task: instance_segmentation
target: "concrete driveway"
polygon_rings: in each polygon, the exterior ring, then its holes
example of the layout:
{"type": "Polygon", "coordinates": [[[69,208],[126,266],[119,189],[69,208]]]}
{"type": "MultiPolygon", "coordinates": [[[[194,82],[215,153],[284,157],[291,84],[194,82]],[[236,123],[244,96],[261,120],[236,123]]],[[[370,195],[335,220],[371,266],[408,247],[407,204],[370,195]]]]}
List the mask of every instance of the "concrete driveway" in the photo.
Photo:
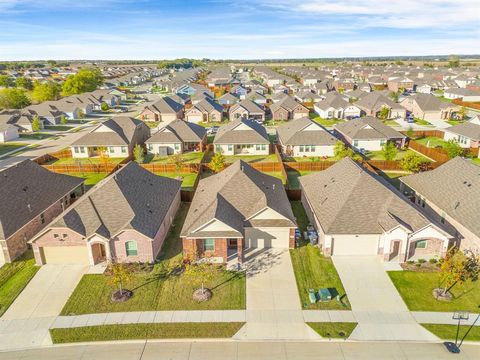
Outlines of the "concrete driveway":
{"type": "Polygon", "coordinates": [[[379,257],[375,256],[334,256],[333,261],[341,279],[352,307],[354,315],[359,324],[349,338],[353,340],[383,340],[434,341],[438,339],[415,321],[387,274],[379,257]]]}
{"type": "Polygon", "coordinates": [[[239,339],[275,339],[279,340],[294,339],[319,339],[320,337],[309,327],[304,322],[301,306],[289,252],[289,249],[260,249],[247,255],[245,264],[247,277],[246,284],[246,292],[247,324],[233,337],[239,339]]]}
{"type": "Polygon", "coordinates": [[[6,312],[0,319],[0,350],[29,347],[52,344],[48,330],[75,288],[82,276],[88,268],[82,265],[51,265],[47,264],[42,267],[6,312]]]}

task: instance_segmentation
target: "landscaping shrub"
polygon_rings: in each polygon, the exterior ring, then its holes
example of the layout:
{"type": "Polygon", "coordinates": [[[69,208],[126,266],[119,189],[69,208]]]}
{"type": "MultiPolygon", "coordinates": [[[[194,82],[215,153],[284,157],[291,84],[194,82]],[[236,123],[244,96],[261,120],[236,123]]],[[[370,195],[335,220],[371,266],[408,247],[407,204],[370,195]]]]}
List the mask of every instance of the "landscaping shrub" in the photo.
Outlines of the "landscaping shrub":
{"type": "Polygon", "coordinates": [[[431,264],[435,264],[439,261],[438,260],[434,258],[430,258],[432,259],[429,259],[429,263],[431,264]]]}
{"type": "Polygon", "coordinates": [[[418,259],[418,263],[421,264],[425,263],[427,261],[424,259],[418,259]]]}

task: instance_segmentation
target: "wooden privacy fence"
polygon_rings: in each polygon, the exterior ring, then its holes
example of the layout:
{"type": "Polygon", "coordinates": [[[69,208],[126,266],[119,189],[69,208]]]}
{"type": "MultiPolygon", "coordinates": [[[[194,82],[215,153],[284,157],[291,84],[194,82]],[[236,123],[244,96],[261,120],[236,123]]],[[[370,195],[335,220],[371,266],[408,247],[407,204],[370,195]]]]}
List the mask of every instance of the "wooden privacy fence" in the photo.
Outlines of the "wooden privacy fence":
{"type": "Polygon", "coordinates": [[[469,107],[475,109],[480,110],[480,103],[478,102],[465,102],[459,99],[456,99],[452,100],[452,104],[453,103],[460,106],[469,107]]]}
{"type": "Polygon", "coordinates": [[[283,167],[282,163],[278,162],[252,162],[248,164],[257,170],[264,172],[281,172],[283,167]]]}
{"type": "Polygon", "coordinates": [[[287,171],[289,170],[306,171],[321,171],[326,169],[336,163],[333,161],[306,161],[304,162],[287,162],[283,163],[287,171]]]}
{"type": "Polygon", "coordinates": [[[43,165],[49,162],[60,159],[67,158],[71,158],[72,154],[70,149],[66,149],[59,151],[45,154],[33,159],[33,161],[40,165],[43,165]]]}
{"type": "Polygon", "coordinates": [[[42,165],[44,168],[56,173],[99,173],[103,172],[107,173],[111,173],[115,171],[120,167],[121,163],[107,163],[103,164],[60,164],[42,165]]]}
{"type": "Polygon", "coordinates": [[[432,137],[436,137],[443,138],[444,136],[444,132],[440,130],[416,130],[412,131],[401,131],[401,133],[410,137],[407,133],[411,134],[411,138],[415,138],[432,137]]]}
{"type": "Polygon", "coordinates": [[[201,164],[184,164],[179,168],[177,169],[176,165],[168,163],[167,164],[157,163],[150,163],[148,164],[141,164],[140,166],[149,171],[155,173],[167,173],[171,172],[186,173],[195,173],[199,172],[201,168],[201,164]]]}
{"type": "Polygon", "coordinates": [[[445,162],[449,160],[450,159],[446,153],[445,150],[436,148],[430,148],[419,143],[413,140],[410,140],[409,144],[409,148],[419,152],[435,161],[440,162],[445,162]]]}

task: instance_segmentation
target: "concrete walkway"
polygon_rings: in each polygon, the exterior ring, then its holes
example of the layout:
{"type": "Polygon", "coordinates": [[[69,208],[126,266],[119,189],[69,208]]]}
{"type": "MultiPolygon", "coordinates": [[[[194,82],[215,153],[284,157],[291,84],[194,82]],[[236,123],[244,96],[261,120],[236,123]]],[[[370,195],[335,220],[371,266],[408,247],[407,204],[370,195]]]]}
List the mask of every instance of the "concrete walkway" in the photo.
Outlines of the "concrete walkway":
{"type": "Polygon", "coordinates": [[[233,338],[247,340],[254,339],[283,339],[317,339],[321,337],[304,323],[302,311],[290,256],[288,249],[262,249],[259,253],[247,254],[245,266],[247,277],[246,283],[247,305],[247,323],[233,338]]]}
{"type": "Polygon", "coordinates": [[[334,256],[333,261],[342,281],[352,307],[354,315],[358,325],[351,335],[349,339],[358,340],[423,341],[434,341],[439,339],[426,330],[415,321],[384,269],[379,256],[334,256]]]}

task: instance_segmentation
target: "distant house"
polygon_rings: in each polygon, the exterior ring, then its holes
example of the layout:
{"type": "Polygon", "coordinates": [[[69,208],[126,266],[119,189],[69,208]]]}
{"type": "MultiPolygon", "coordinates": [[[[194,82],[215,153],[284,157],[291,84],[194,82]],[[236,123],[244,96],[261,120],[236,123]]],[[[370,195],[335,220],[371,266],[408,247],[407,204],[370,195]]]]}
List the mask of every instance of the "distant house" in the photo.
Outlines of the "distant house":
{"type": "Polygon", "coordinates": [[[453,237],[442,225],[431,221],[418,209],[412,204],[408,203],[396,189],[378,175],[367,170],[348,157],[323,171],[317,172],[299,178],[302,191],[302,201],[308,217],[319,234],[319,245],[323,254],[330,256],[349,256],[380,255],[384,261],[401,263],[410,260],[437,258],[445,256],[453,237]]]}
{"type": "Polygon", "coordinates": [[[282,153],[288,156],[299,157],[330,157],[334,155],[334,145],[338,139],[333,136],[324,128],[307,117],[297,119],[293,120],[277,128],[277,137],[282,153]]]}
{"type": "Polygon", "coordinates": [[[181,231],[184,258],[202,258],[206,256],[216,262],[225,263],[231,258],[236,262],[242,263],[244,259],[244,252],[254,249],[273,248],[281,248],[286,249],[295,247],[294,231],[296,227],[295,219],[281,180],[263,173],[253,168],[245,162],[238,160],[220,173],[200,180],[198,187],[181,231]]]}
{"type": "Polygon", "coordinates": [[[234,95],[243,100],[244,99],[245,99],[248,92],[248,90],[240,85],[235,85],[230,91],[230,93],[234,95]]]}
{"type": "Polygon", "coordinates": [[[261,121],[265,121],[265,111],[257,104],[250,100],[246,99],[230,107],[229,112],[229,118],[231,122],[238,119],[256,119],[261,121]]]}
{"type": "Polygon", "coordinates": [[[218,103],[224,106],[230,106],[235,104],[239,102],[240,101],[239,98],[234,95],[230,93],[225,93],[225,94],[218,98],[218,103]]]}
{"type": "Polygon", "coordinates": [[[180,204],[180,181],[156,175],[144,169],[134,162],[130,163],[99,183],[69,209],[64,212],[58,217],[42,232],[30,241],[37,264],[71,264],[92,265],[114,261],[121,262],[154,262],[162,246],[180,204]]]}
{"type": "Polygon", "coordinates": [[[466,88],[449,88],[444,90],[444,94],[443,96],[447,99],[460,99],[465,102],[480,102],[480,92],[478,91],[471,90],[466,88]]]}
{"type": "Polygon", "coordinates": [[[303,90],[305,91],[301,91],[295,94],[295,99],[303,103],[313,103],[322,100],[323,98],[322,96],[312,92],[313,91],[309,91],[303,90]]]}
{"type": "Polygon", "coordinates": [[[161,129],[146,141],[147,148],[148,152],[158,155],[168,155],[188,152],[193,151],[203,151],[207,141],[205,128],[199,125],[181,120],[176,120],[171,122],[161,129]]]}
{"type": "Polygon", "coordinates": [[[11,262],[27,250],[27,242],[64,210],[77,198],[83,194],[83,179],[76,177],[51,172],[31,160],[25,160],[0,172],[0,264],[11,262]]]}
{"type": "Polygon", "coordinates": [[[300,103],[296,101],[292,96],[287,95],[277,102],[273,103],[270,107],[271,114],[273,120],[290,120],[308,116],[309,112],[309,109],[300,103]]]}
{"type": "Polygon", "coordinates": [[[253,92],[248,93],[246,97],[246,99],[250,100],[257,104],[261,106],[265,106],[267,103],[267,98],[261,93],[255,92],[257,91],[251,91],[253,92]]]}
{"type": "Polygon", "coordinates": [[[388,108],[389,110],[387,118],[392,119],[405,119],[406,115],[406,111],[404,107],[394,102],[388,98],[380,92],[374,91],[360,98],[355,104],[365,115],[370,116],[378,117],[383,108],[388,108]]]}
{"type": "Polygon", "coordinates": [[[205,93],[209,96],[213,98],[214,96],[213,92],[210,89],[203,85],[194,83],[189,83],[183,85],[176,90],[177,95],[178,94],[182,94],[186,95],[191,96],[198,93],[205,93]]]}
{"type": "Polygon", "coordinates": [[[185,120],[189,122],[193,122],[197,123],[202,122],[218,122],[222,121],[223,107],[210,98],[204,98],[203,100],[195,104],[191,107],[185,111],[185,120]]]}
{"type": "Polygon", "coordinates": [[[399,104],[410,112],[417,118],[425,120],[440,120],[438,119],[446,120],[450,119],[454,113],[460,109],[457,105],[445,102],[430,94],[416,94],[416,95],[407,97],[399,104]]]}
{"type": "Polygon", "coordinates": [[[144,121],[165,122],[170,122],[174,120],[183,118],[183,114],[184,106],[176,101],[169,97],[163,97],[154,103],[145,107],[139,115],[139,118],[144,121]]]}
{"type": "Polygon", "coordinates": [[[469,160],[457,157],[433,170],[399,178],[403,186],[402,190],[408,194],[413,193],[412,201],[432,218],[445,226],[452,233],[456,236],[460,248],[465,250],[480,251],[480,224],[477,211],[480,201],[479,168],[469,160]]]}
{"type": "Polygon", "coordinates": [[[62,113],[57,107],[53,105],[53,102],[45,102],[37,105],[31,105],[23,109],[21,112],[26,114],[32,117],[38,117],[40,121],[44,123],[44,125],[54,125],[59,123],[62,115],[62,113]]]}
{"type": "Polygon", "coordinates": [[[133,155],[133,148],[138,144],[143,145],[146,140],[150,137],[150,129],[146,124],[139,120],[130,117],[122,116],[118,116],[105,121],[94,129],[74,142],[70,146],[73,158],[87,158],[100,156],[101,151],[106,151],[106,155],[113,158],[128,157],[133,155]]]}
{"type": "Polygon", "coordinates": [[[328,119],[334,118],[343,119],[349,119],[357,117],[360,117],[361,111],[357,106],[346,101],[343,96],[335,92],[330,92],[325,95],[325,99],[314,104],[314,110],[321,118],[328,119]]]}
{"type": "Polygon", "coordinates": [[[14,123],[16,116],[12,114],[4,114],[0,113],[0,143],[4,143],[9,141],[14,140],[19,138],[18,127],[14,125],[14,123]]]}
{"type": "Polygon", "coordinates": [[[411,79],[407,77],[397,77],[389,80],[388,79],[387,85],[389,90],[395,92],[397,92],[402,89],[405,90],[413,90],[414,88],[414,81],[411,79]]]}
{"type": "Polygon", "coordinates": [[[480,124],[469,122],[464,122],[464,123],[444,129],[444,138],[446,141],[453,140],[457,142],[462,148],[480,148],[480,124]]]}
{"type": "Polygon", "coordinates": [[[261,125],[254,121],[241,118],[219,128],[213,142],[215,148],[215,152],[220,152],[226,155],[268,155],[270,152],[270,143],[268,135],[265,128],[261,125]]]}
{"type": "Polygon", "coordinates": [[[384,124],[378,119],[371,117],[365,117],[352,120],[345,123],[337,124],[334,127],[336,135],[344,139],[349,144],[356,149],[360,150],[375,151],[380,151],[385,143],[389,142],[394,142],[399,147],[405,146],[406,136],[390,127],[384,124]]]}

